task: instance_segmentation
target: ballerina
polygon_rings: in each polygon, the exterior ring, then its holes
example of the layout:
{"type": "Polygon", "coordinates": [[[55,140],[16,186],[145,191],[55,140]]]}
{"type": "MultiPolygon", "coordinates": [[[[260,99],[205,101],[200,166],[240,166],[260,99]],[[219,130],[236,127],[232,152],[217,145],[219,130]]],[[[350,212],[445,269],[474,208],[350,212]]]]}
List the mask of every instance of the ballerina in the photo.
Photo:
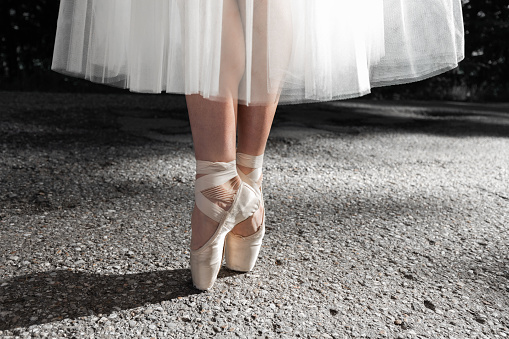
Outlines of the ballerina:
{"type": "Polygon", "coordinates": [[[455,68],[464,57],[464,39],[461,0],[357,0],[61,0],[52,70],[100,83],[146,93],[177,93],[186,95],[196,160],[195,206],[191,218],[191,269],[194,286],[201,290],[208,290],[213,286],[224,259],[231,270],[250,271],[255,266],[265,232],[265,208],[262,191],[263,156],[277,105],[345,99],[365,95],[374,87],[418,81],[455,68]]]}

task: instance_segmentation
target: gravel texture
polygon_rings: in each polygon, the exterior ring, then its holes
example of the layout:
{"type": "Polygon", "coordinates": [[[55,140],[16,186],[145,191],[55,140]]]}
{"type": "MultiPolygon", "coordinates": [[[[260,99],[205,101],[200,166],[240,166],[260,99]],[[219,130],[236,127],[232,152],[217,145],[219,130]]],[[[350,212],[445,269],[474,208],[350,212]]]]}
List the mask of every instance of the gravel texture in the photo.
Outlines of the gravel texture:
{"type": "Polygon", "coordinates": [[[189,267],[190,215],[193,204],[194,159],[185,102],[181,96],[20,93],[0,93],[0,337],[95,338],[203,338],[208,336],[250,338],[508,338],[509,330],[509,106],[424,103],[375,103],[356,101],[280,107],[267,148],[264,171],[264,189],[268,233],[255,271],[243,275],[223,268],[213,290],[202,293],[192,288],[189,267]]]}

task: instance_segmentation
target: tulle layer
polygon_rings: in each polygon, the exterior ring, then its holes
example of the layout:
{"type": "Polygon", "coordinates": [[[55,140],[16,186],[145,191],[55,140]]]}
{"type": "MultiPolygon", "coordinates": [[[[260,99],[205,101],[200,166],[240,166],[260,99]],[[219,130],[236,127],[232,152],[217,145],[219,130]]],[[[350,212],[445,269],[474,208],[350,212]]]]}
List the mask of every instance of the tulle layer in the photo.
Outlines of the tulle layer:
{"type": "Polygon", "coordinates": [[[61,0],[52,70],[100,83],[127,88],[134,92],[198,94],[213,100],[238,99],[239,103],[253,105],[270,103],[279,100],[280,104],[344,99],[368,94],[371,87],[403,83],[420,80],[454,68],[464,58],[464,42],[461,0],[152,0],[61,0]]]}

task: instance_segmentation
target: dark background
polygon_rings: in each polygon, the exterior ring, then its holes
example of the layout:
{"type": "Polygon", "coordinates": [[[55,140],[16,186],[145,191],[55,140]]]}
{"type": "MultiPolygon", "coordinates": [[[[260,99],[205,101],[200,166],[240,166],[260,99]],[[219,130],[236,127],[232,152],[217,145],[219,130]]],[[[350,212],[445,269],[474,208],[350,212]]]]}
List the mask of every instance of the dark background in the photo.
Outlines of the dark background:
{"type": "MultiPolygon", "coordinates": [[[[491,101],[509,101],[509,25],[509,0],[463,0],[466,40],[466,58],[458,68],[440,76],[413,84],[374,89],[370,97],[376,99],[420,99],[470,101],[482,102],[491,101]]],[[[15,91],[90,92],[121,92],[121,90],[58,74],[50,70],[59,4],[59,0],[0,0],[0,90],[15,91]]]]}

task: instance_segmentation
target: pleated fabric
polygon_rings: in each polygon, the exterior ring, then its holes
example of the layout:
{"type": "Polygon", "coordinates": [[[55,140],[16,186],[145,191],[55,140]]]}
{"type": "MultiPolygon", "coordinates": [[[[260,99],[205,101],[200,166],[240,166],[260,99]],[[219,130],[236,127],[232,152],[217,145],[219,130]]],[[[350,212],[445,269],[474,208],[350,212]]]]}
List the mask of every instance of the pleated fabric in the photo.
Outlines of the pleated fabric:
{"type": "Polygon", "coordinates": [[[199,94],[212,100],[235,100],[244,105],[257,105],[277,102],[281,104],[336,100],[366,95],[374,87],[417,81],[455,68],[464,57],[464,36],[461,0],[178,0],[61,0],[52,67],[55,71],[96,82],[129,89],[133,92],[199,94]]]}

